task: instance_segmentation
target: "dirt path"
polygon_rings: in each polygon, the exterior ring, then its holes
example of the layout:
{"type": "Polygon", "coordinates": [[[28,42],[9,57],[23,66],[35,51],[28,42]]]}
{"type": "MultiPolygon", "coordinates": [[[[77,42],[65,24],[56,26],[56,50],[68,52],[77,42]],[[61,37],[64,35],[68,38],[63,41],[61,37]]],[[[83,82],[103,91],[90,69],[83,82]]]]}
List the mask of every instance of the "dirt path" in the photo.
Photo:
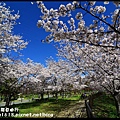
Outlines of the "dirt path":
{"type": "Polygon", "coordinates": [[[55,118],[87,118],[85,105],[84,101],[79,101],[76,103],[69,104],[71,105],[67,108],[66,108],[60,112],[56,115],[57,117],[55,118]]]}

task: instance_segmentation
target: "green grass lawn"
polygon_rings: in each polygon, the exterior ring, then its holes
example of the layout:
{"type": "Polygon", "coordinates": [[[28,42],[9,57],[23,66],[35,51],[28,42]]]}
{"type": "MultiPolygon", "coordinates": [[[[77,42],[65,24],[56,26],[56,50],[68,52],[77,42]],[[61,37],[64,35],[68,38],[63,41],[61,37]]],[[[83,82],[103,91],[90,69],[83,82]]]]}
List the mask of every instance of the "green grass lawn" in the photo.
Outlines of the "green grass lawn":
{"type": "Polygon", "coordinates": [[[45,99],[46,100],[41,100],[37,102],[35,101],[28,103],[23,103],[18,105],[14,105],[15,108],[16,106],[19,110],[19,113],[22,114],[29,114],[27,113],[36,114],[41,113],[52,114],[56,116],[57,116],[58,113],[68,107],[69,107],[70,104],[74,104],[79,100],[80,96],[81,95],[74,95],[74,96],[66,98],[59,97],[57,101],[56,100],[55,98],[49,98],[49,100],[45,99]]]}
{"type": "MultiPolygon", "coordinates": [[[[28,103],[16,104],[15,106],[15,104],[11,107],[15,107],[19,109],[19,114],[30,114],[28,113],[35,114],[41,114],[39,113],[51,114],[55,116],[57,116],[57,114],[67,108],[69,108],[70,105],[75,105],[80,99],[80,94],[76,95],[72,95],[71,97],[62,98],[61,96],[59,96],[57,102],[55,98],[51,97],[48,99],[41,100],[37,102],[36,101],[32,101],[28,103]]],[[[116,110],[115,105],[113,98],[109,95],[102,94],[101,96],[97,96],[94,100],[93,108],[94,114],[97,118],[118,118],[116,114],[116,110]]],[[[19,118],[21,118],[20,115],[19,118]]],[[[40,116],[37,117],[40,118],[40,116]]]]}
{"type": "Polygon", "coordinates": [[[93,104],[94,102],[93,107],[93,109],[96,117],[99,118],[118,118],[116,114],[116,109],[115,105],[114,100],[110,95],[102,94],[102,95],[97,97],[96,99],[95,97],[93,104]]]}

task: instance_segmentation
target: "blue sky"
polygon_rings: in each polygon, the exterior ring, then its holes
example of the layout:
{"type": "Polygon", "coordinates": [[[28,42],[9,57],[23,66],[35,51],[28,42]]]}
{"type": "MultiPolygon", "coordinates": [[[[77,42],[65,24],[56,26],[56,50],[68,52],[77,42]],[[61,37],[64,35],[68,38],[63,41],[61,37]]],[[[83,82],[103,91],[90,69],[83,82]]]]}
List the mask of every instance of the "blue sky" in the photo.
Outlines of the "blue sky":
{"type": "MultiPolygon", "coordinates": [[[[35,62],[39,62],[44,65],[45,65],[45,60],[51,56],[56,60],[57,60],[56,55],[57,51],[55,47],[54,46],[53,47],[54,43],[48,43],[50,44],[44,43],[42,43],[41,40],[46,38],[45,37],[48,35],[42,28],[38,28],[37,26],[37,22],[40,18],[41,13],[40,10],[35,3],[33,4],[32,5],[30,1],[5,1],[6,5],[6,6],[10,6],[10,9],[15,11],[16,14],[19,9],[20,18],[17,21],[17,23],[21,22],[20,23],[22,24],[18,24],[16,26],[15,25],[13,30],[15,35],[16,34],[23,36],[23,39],[29,41],[31,41],[25,49],[20,52],[24,55],[23,60],[24,61],[26,61],[27,58],[29,58],[35,61],[35,62]]],[[[51,8],[58,8],[60,4],[68,3],[69,1],[64,2],[60,1],[59,2],[51,1],[49,2],[45,1],[45,5],[46,5],[48,9],[51,8]]],[[[115,6],[113,6],[109,5],[107,11],[105,12],[108,12],[112,10],[110,9],[114,9],[115,6]]],[[[90,18],[88,19],[87,17],[86,22],[86,24],[90,24],[91,23],[90,18]]],[[[101,4],[101,2],[98,3],[101,4]]]]}
{"type": "Polygon", "coordinates": [[[41,64],[45,64],[45,60],[51,56],[55,59],[56,59],[56,53],[57,53],[56,49],[53,45],[53,43],[48,44],[46,43],[42,43],[41,40],[44,39],[45,39],[46,35],[49,35],[44,30],[37,27],[37,22],[40,18],[40,9],[37,8],[37,4],[33,4],[33,6],[30,1],[27,2],[23,1],[19,2],[15,1],[10,1],[12,2],[5,2],[6,4],[6,6],[10,6],[10,9],[16,11],[13,13],[17,13],[19,9],[20,18],[17,21],[18,24],[19,22],[22,24],[19,24],[15,25],[13,30],[14,34],[20,35],[24,38],[21,38],[28,41],[30,41],[26,48],[20,52],[25,56],[22,57],[23,61],[26,61],[27,58],[29,58],[35,61],[36,62],[40,62],[41,64]]]}

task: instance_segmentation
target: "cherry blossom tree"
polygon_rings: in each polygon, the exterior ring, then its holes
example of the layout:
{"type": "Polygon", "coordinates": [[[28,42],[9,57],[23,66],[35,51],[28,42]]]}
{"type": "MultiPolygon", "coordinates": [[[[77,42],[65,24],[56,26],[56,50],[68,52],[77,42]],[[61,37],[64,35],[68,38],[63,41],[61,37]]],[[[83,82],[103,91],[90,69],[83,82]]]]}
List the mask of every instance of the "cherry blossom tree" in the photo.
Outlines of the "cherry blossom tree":
{"type": "Polygon", "coordinates": [[[27,73],[26,73],[27,71],[25,73],[25,69],[26,68],[22,69],[23,67],[23,65],[21,69],[21,65],[18,64],[21,64],[20,60],[19,63],[17,62],[13,64],[7,64],[7,68],[5,65],[4,71],[1,75],[0,84],[1,85],[0,92],[3,96],[4,95],[5,100],[6,104],[6,106],[9,106],[11,100],[15,98],[14,97],[19,93],[20,86],[21,88],[25,83],[25,75],[27,75],[27,73]]]}
{"type": "Polygon", "coordinates": [[[65,93],[70,93],[71,95],[71,92],[80,91],[82,87],[81,86],[81,81],[80,83],[81,77],[80,73],[78,74],[77,74],[73,71],[76,71],[76,68],[74,64],[68,61],[67,61],[60,59],[58,60],[60,61],[56,61],[53,59],[48,59],[47,61],[46,59],[47,66],[50,71],[52,76],[51,80],[52,84],[51,85],[51,90],[53,85],[53,93],[54,91],[57,99],[57,94],[60,93],[60,94],[65,95],[65,94],[68,95],[65,93]]]}
{"type": "Polygon", "coordinates": [[[39,82],[37,84],[38,94],[42,95],[41,96],[41,100],[42,99],[44,98],[44,94],[48,94],[49,97],[48,88],[47,90],[49,83],[50,78],[51,80],[51,75],[49,69],[48,69],[44,67],[42,67],[41,72],[38,73],[37,78],[38,80],[39,78],[39,82]]]}
{"type": "Polygon", "coordinates": [[[15,11],[11,11],[10,8],[7,8],[5,3],[0,2],[0,72],[2,72],[2,67],[4,70],[4,66],[9,63],[12,63],[14,59],[15,61],[15,57],[16,56],[12,57],[12,53],[14,52],[18,53],[24,48],[25,48],[28,43],[23,40],[22,41],[22,36],[18,35],[14,35],[12,30],[13,30],[14,25],[18,24],[16,22],[16,20],[20,17],[19,13],[15,14],[12,13],[15,11]]]}
{"type": "Polygon", "coordinates": [[[103,1],[99,3],[100,2],[93,1],[74,1],[69,3],[65,5],[61,4],[58,9],[52,9],[54,8],[47,9],[47,6],[41,1],[37,1],[38,6],[41,10],[42,15],[40,20],[38,20],[37,25],[40,29],[41,26],[45,31],[51,33],[42,41],[49,42],[53,41],[57,42],[61,42],[61,40],[64,44],[61,49],[57,50],[59,51],[59,56],[61,56],[65,58],[75,65],[78,71],[87,73],[86,79],[88,84],[89,82],[89,86],[96,88],[98,90],[104,90],[108,92],[114,97],[116,104],[117,112],[119,116],[120,114],[120,92],[119,88],[120,78],[119,74],[120,72],[120,58],[119,60],[120,54],[120,42],[119,35],[120,37],[119,26],[120,28],[119,17],[120,13],[119,6],[120,1],[103,1]],[[113,4],[113,9],[111,9],[110,13],[107,12],[107,8],[111,4],[113,4]],[[87,24],[87,18],[90,17],[91,24],[87,24]],[[62,17],[66,18],[67,22],[66,21],[65,23],[63,19],[61,19],[62,17]],[[74,12],[76,14],[71,14],[74,12]]]}
{"type": "Polygon", "coordinates": [[[34,62],[33,60],[29,59],[28,60],[26,64],[25,62],[26,70],[28,71],[28,75],[26,72],[25,74],[27,77],[26,76],[27,80],[27,81],[25,85],[22,89],[23,89],[24,92],[26,90],[24,89],[29,89],[29,90],[31,89],[33,93],[40,95],[38,94],[40,94],[42,100],[44,98],[44,94],[47,93],[47,87],[49,83],[48,82],[48,81],[51,77],[49,70],[40,63],[34,62]]]}
{"type": "Polygon", "coordinates": [[[10,8],[6,8],[6,4],[4,3],[0,3],[0,54],[1,62],[4,61],[4,62],[8,61],[8,56],[10,56],[12,51],[17,52],[18,52],[24,48],[25,48],[28,43],[29,42],[24,42],[26,41],[22,40],[22,36],[18,35],[14,35],[12,30],[14,26],[15,25],[17,24],[16,21],[20,17],[19,13],[15,14],[12,13],[15,11],[11,11],[10,8]]]}
{"type": "Polygon", "coordinates": [[[4,73],[1,75],[1,79],[0,84],[2,86],[0,90],[1,93],[5,96],[6,102],[6,106],[9,106],[10,101],[12,100],[11,98],[15,96],[19,93],[21,92],[21,93],[25,94],[26,90],[32,90],[32,93],[39,94],[41,94],[41,99],[43,99],[43,96],[47,87],[47,79],[50,77],[48,69],[45,68],[42,64],[34,62],[34,61],[28,58],[26,63],[24,62],[19,60],[14,62],[14,64],[8,64],[6,69],[4,69],[4,73]]]}
{"type": "Polygon", "coordinates": [[[17,86],[19,86],[18,78],[17,73],[16,73],[19,67],[18,68],[16,67],[17,65],[16,63],[18,59],[20,54],[20,50],[24,49],[28,43],[23,40],[22,41],[22,36],[18,35],[14,35],[13,32],[13,26],[17,24],[16,20],[19,19],[20,15],[18,14],[20,13],[14,14],[14,11],[11,11],[9,7],[7,8],[5,3],[1,2],[0,3],[0,86],[1,84],[0,93],[1,93],[5,95],[6,102],[6,106],[9,105],[10,97],[15,95],[12,94],[14,94],[16,90],[16,94],[17,92],[17,86]],[[13,55],[14,52],[18,55],[16,56],[13,55]],[[7,98],[9,99],[6,99],[7,98]]]}
{"type": "Polygon", "coordinates": [[[50,82],[50,86],[49,84],[48,89],[50,89],[50,94],[51,92],[54,96],[54,93],[57,101],[58,98],[58,94],[61,88],[61,85],[59,83],[60,78],[59,77],[60,73],[58,76],[59,69],[60,68],[56,66],[56,61],[55,63],[54,59],[50,58],[51,59],[46,60],[47,69],[49,69],[51,77],[50,82]]]}
{"type": "Polygon", "coordinates": [[[85,78],[80,81],[82,83],[80,84],[86,83],[89,87],[99,91],[104,91],[112,95],[114,99],[116,104],[117,111],[119,114],[119,86],[120,78],[119,74],[120,70],[120,58],[119,49],[107,48],[100,47],[94,46],[90,45],[92,46],[87,45],[83,46],[81,44],[73,42],[68,42],[62,41],[59,47],[57,47],[58,51],[58,56],[67,60],[72,63],[76,66],[76,70],[75,70],[72,72],[79,73],[84,73],[85,78]]]}
{"type": "Polygon", "coordinates": [[[106,8],[109,7],[109,2],[103,1],[102,5],[99,5],[99,2],[93,1],[86,1],[88,2],[83,1],[79,2],[80,1],[74,1],[67,4],[66,5],[62,4],[60,5],[58,9],[54,9],[52,8],[49,10],[42,1],[37,1],[38,7],[39,8],[40,8],[42,15],[40,20],[38,20],[37,25],[39,28],[42,27],[44,28],[46,32],[50,32],[50,35],[47,36],[45,40],[47,42],[65,40],[72,41],[89,44],[91,45],[98,46],[107,47],[118,48],[120,47],[119,34],[120,34],[119,29],[119,0],[118,2],[114,1],[111,1],[110,4],[113,4],[114,9],[111,9],[112,11],[106,15],[106,8]],[[90,17],[91,24],[87,25],[86,20],[87,14],[89,18],[90,17]],[[61,21],[61,17],[67,18],[68,22],[67,23],[62,20],[61,21]],[[74,11],[76,15],[74,17],[73,14],[74,11]]]}
{"type": "Polygon", "coordinates": [[[88,80],[90,84],[90,86],[95,88],[99,90],[103,90],[112,95],[115,101],[116,105],[116,107],[118,115],[120,114],[120,107],[119,109],[120,104],[119,97],[120,97],[120,93],[119,89],[120,85],[120,74],[119,76],[120,68],[120,57],[119,50],[113,49],[95,48],[96,50],[93,51],[94,47],[93,49],[92,47],[91,54],[88,55],[89,51],[86,50],[85,52],[87,53],[87,57],[89,57],[89,61],[92,60],[93,62],[93,64],[92,62],[90,66],[88,62],[89,69],[90,67],[92,71],[91,70],[89,77],[88,75],[88,80]]]}

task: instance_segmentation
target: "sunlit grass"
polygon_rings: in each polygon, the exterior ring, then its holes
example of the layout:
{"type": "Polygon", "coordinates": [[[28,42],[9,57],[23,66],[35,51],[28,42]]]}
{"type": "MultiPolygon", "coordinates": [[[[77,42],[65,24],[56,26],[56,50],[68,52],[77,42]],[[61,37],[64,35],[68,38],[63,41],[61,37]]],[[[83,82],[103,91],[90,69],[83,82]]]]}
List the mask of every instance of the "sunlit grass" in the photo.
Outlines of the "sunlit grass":
{"type": "Polygon", "coordinates": [[[16,106],[19,110],[19,113],[22,114],[26,114],[30,113],[34,114],[37,113],[35,114],[42,113],[47,113],[55,115],[55,116],[61,111],[68,107],[69,107],[70,104],[74,104],[79,100],[79,96],[81,95],[76,95],[66,98],[64,98],[58,97],[58,100],[57,100],[54,98],[49,98],[49,101],[48,99],[37,101],[39,102],[34,101],[29,103],[23,103],[18,105],[14,105],[15,108],[16,106]]]}
{"type": "MultiPolygon", "coordinates": [[[[19,110],[19,114],[30,114],[28,113],[35,114],[43,113],[54,114],[52,115],[56,116],[60,113],[58,112],[64,111],[67,107],[67,110],[70,106],[74,106],[80,99],[81,101],[80,94],[73,95],[73,93],[71,96],[62,98],[62,96],[58,96],[58,100],[55,99],[55,97],[50,97],[49,99],[45,99],[35,102],[37,101],[32,101],[28,103],[14,104],[13,108],[14,107],[17,107],[19,110]]],[[[116,110],[115,106],[114,99],[109,95],[102,94],[101,96],[97,96],[94,100],[93,108],[94,114],[97,118],[118,118],[116,114],[116,110]]],[[[24,118],[22,117],[18,116],[20,117],[18,118],[24,118]]],[[[40,118],[40,117],[41,116],[37,117],[40,118]]]]}

